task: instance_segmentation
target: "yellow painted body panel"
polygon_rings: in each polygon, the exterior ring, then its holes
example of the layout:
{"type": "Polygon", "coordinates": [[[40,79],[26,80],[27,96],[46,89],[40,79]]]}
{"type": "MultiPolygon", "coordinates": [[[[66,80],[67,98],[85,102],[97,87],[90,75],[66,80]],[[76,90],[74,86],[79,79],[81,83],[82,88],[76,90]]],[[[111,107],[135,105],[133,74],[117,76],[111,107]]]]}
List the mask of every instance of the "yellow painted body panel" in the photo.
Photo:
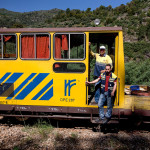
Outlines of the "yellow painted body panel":
{"type": "MultiPolygon", "coordinates": [[[[14,84],[14,89],[15,89],[32,73],[37,73],[23,88],[10,100],[6,100],[6,96],[1,96],[0,100],[0,104],[4,104],[23,105],[27,105],[48,106],[75,106],[82,107],[86,106],[86,87],[85,83],[86,79],[88,76],[88,71],[86,71],[83,73],[67,73],[69,74],[63,73],[55,73],[53,70],[53,65],[56,61],[53,58],[53,57],[49,60],[22,60],[19,58],[20,52],[20,47],[19,45],[20,41],[19,36],[19,32],[18,35],[18,56],[17,60],[1,60],[0,65],[1,63],[1,67],[0,78],[2,78],[6,72],[11,72],[11,75],[7,77],[5,81],[4,82],[14,73],[23,73],[23,74],[14,84]],[[17,99],[16,101],[15,97],[24,90],[29,83],[33,82],[33,81],[39,73],[49,73],[49,75],[37,86],[22,100],[17,99]],[[64,96],[64,88],[65,80],[74,80],[72,79],[76,79],[76,86],[71,87],[71,95],[69,96],[64,96]],[[53,85],[49,88],[36,100],[31,100],[36,94],[37,93],[52,79],[53,79],[53,85]],[[49,100],[39,100],[52,86],[53,88],[53,97],[49,100]]],[[[52,56],[53,56],[53,39],[51,38],[51,57],[52,56]]],[[[77,61],[83,63],[88,64],[88,59],[86,59],[82,61],[77,61]]],[[[8,96],[8,95],[12,94],[7,92],[10,90],[8,90],[3,94],[8,96]]],[[[51,37],[53,38],[53,33],[51,33],[51,37]]],[[[86,66],[86,70],[88,70],[88,66],[87,68],[86,66]]],[[[75,62],[73,61],[68,61],[70,62],[75,62]]]]}
{"type": "MultiPolygon", "coordinates": [[[[20,60],[20,40],[19,35],[22,33],[17,33],[18,53],[18,58],[15,60],[0,60],[1,71],[0,72],[0,79],[8,72],[12,73],[5,79],[5,80],[2,84],[14,73],[23,73],[16,81],[14,84],[14,90],[18,88],[30,75],[32,72],[37,74],[30,80],[25,85],[18,93],[14,95],[13,99],[5,99],[12,93],[6,93],[0,97],[0,104],[11,105],[25,105],[48,106],[52,106],[85,107],[99,107],[97,106],[87,105],[88,91],[88,87],[86,87],[85,82],[88,78],[88,74],[89,66],[88,67],[89,59],[89,34],[94,32],[85,32],[86,36],[86,56],[85,60],[77,61],[86,65],[86,69],[84,73],[55,73],[53,70],[53,64],[56,62],[77,62],[75,61],[59,61],[54,60],[53,55],[53,39],[54,31],[51,35],[51,49],[50,56],[51,56],[50,60],[20,60]],[[48,75],[23,99],[14,99],[31,83],[32,85],[33,80],[37,77],[39,73],[48,73],[48,75]],[[67,88],[67,96],[65,96],[65,79],[67,83],[70,80],[74,80],[76,85],[72,86],[70,91],[70,95],[69,97],[67,88]],[[54,83],[43,93],[35,100],[31,99],[44,88],[52,79],[54,83]],[[48,100],[40,100],[41,97],[53,87],[53,93],[52,97],[48,100]]],[[[123,35],[122,31],[99,31],[93,33],[119,33],[115,40],[115,68],[115,73],[119,79],[117,81],[117,92],[116,97],[115,104],[114,108],[123,108],[127,106],[124,101],[125,71],[124,62],[123,39],[123,35]]]]}
{"type": "Polygon", "coordinates": [[[141,96],[129,95],[125,95],[125,103],[124,108],[127,109],[132,109],[133,113],[135,109],[146,110],[150,110],[150,96],[141,96]]]}
{"type": "Polygon", "coordinates": [[[118,72],[117,76],[118,78],[118,82],[117,86],[118,84],[117,89],[118,93],[117,93],[119,104],[120,107],[124,108],[124,96],[125,80],[125,71],[124,56],[123,41],[123,33],[121,32],[119,32],[118,43],[118,58],[117,56],[118,63],[117,61],[118,67],[116,68],[118,68],[117,72],[118,72]]]}

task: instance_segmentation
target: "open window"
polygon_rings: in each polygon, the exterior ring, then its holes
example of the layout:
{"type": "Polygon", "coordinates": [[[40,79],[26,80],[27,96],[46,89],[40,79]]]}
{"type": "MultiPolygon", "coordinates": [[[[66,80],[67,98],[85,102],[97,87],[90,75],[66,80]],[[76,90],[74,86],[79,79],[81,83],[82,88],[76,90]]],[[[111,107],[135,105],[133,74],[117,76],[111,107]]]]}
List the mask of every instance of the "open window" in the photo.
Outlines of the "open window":
{"type": "Polygon", "coordinates": [[[17,44],[16,40],[17,42],[16,37],[17,39],[16,35],[10,34],[0,34],[0,59],[16,59],[17,55],[17,44]]]}
{"type": "Polygon", "coordinates": [[[60,59],[65,60],[63,59],[70,60],[81,60],[85,59],[85,34],[83,33],[56,33],[54,36],[54,43],[55,41],[54,46],[55,46],[54,49],[54,58],[57,60],[62,60],[60,59]]]}
{"type": "Polygon", "coordinates": [[[48,34],[36,33],[32,34],[32,33],[30,34],[22,34],[21,37],[21,58],[24,59],[49,59],[50,57],[50,35],[48,34]]]}

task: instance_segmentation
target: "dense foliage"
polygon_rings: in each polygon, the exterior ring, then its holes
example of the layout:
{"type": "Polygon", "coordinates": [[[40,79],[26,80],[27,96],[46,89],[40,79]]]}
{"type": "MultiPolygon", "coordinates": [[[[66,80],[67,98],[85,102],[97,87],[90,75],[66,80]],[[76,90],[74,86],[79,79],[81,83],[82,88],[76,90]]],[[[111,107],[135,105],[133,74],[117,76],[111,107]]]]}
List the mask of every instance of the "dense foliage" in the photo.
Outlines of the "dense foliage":
{"type": "Polygon", "coordinates": [[[143,42],[129,43],[125,42],[124,44],[125,58],[125,67],[126,79],[125,83],[129,85],[131,84],[148,85],[150,86],[150,52],[150,43],[145,42],[141,41],[143,42]]]}
{"type": "Polygon", "coordinates": [[[143,61],[150,58],[150,43],[142,41],[138,41],[140,42],[135,42],[131,43],[127,42],[124,42],[124,50],[125,48],[124,52],[125,56],[125,61],[127,62],[133,60],[139,62],[139,61],[143,61]]]}
{"type": "Polygon", "coordinates": [[[147,85],[149,85],[150,87],[150,62],[148,59],[144,61],[142,61],[139,63],[138,63],[134,61],[133,61],[126,63],[125,67],[126,69],[126,81],[125,83],[129,85],[132,84],[147,85]]]}

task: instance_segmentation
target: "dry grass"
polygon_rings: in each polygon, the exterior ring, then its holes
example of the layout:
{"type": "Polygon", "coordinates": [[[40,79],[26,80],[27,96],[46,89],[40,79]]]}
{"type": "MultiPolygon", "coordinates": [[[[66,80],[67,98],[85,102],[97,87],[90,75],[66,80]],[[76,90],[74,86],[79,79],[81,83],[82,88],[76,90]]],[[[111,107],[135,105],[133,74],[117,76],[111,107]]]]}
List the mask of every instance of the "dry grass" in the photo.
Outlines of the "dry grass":
{"type": "MultiPolygon", "coordinates": [[[[149,130],[146,130],[145,127],[141,130],[126,130],[122,129],[117,133],[113,133],[109,132],[105,134],[101,132],[93,132],[92,129],[81,128],[75,129],[77,128],[56,128],[44,121],[38,121],[38,122],[32,125],[18,125],[14,124],[10,126],[6,124],[0,124],[0,135],[1,133],[0,142],[0,149],[23,150],[31,150],[35,149],[40,150],[98,150],[102,149],[111,150],[121,150],[128,149],[126,150],[138,149],[149,150],[150,148],[150,137],[149,130]]],[[[147,129],[150,129],[148,126],[147,129]]]]}

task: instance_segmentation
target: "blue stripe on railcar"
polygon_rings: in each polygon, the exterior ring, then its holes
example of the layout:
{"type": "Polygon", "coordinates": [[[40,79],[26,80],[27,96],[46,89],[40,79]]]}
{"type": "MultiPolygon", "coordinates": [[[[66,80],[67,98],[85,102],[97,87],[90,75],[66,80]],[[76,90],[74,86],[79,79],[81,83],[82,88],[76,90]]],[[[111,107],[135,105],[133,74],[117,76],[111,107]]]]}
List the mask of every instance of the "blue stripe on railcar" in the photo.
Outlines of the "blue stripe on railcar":
{"type": "Polygon", "coordinates": [[[52,98],[53,96],[53,87],[49,89],[39,100],[48,100],[52,98]]]}
{"type": "Polygon", "coordinates": [[[17,88],[6,98],[8,99],[12,99],[14,95],[16,95],[28,82],[30,80],[37,74],[35,73],[31,73],[31,75],[25,79],[22,83],[22,84],[19,85],[18,88],[17,88]]]}
{"type": "Polygon", "coordinates": [[[39,73],[33,80],[33,81],[28,84],[15,98],[15,99],[22,100],[36,87],[47,77],[49,73],[39,73]]]}
{"type": "Polygon", "coordinates": [[[53,83],[53,79],[42,89],[41,90],[41,91],[35,95],[32,99],[32,100],[36,100],[49,88],[53,83]]]}
{"type": "Polygon", "coordinates": [[[12,73],[8,72],[0,79],[0,83],[1,83],[12,73]]]}

